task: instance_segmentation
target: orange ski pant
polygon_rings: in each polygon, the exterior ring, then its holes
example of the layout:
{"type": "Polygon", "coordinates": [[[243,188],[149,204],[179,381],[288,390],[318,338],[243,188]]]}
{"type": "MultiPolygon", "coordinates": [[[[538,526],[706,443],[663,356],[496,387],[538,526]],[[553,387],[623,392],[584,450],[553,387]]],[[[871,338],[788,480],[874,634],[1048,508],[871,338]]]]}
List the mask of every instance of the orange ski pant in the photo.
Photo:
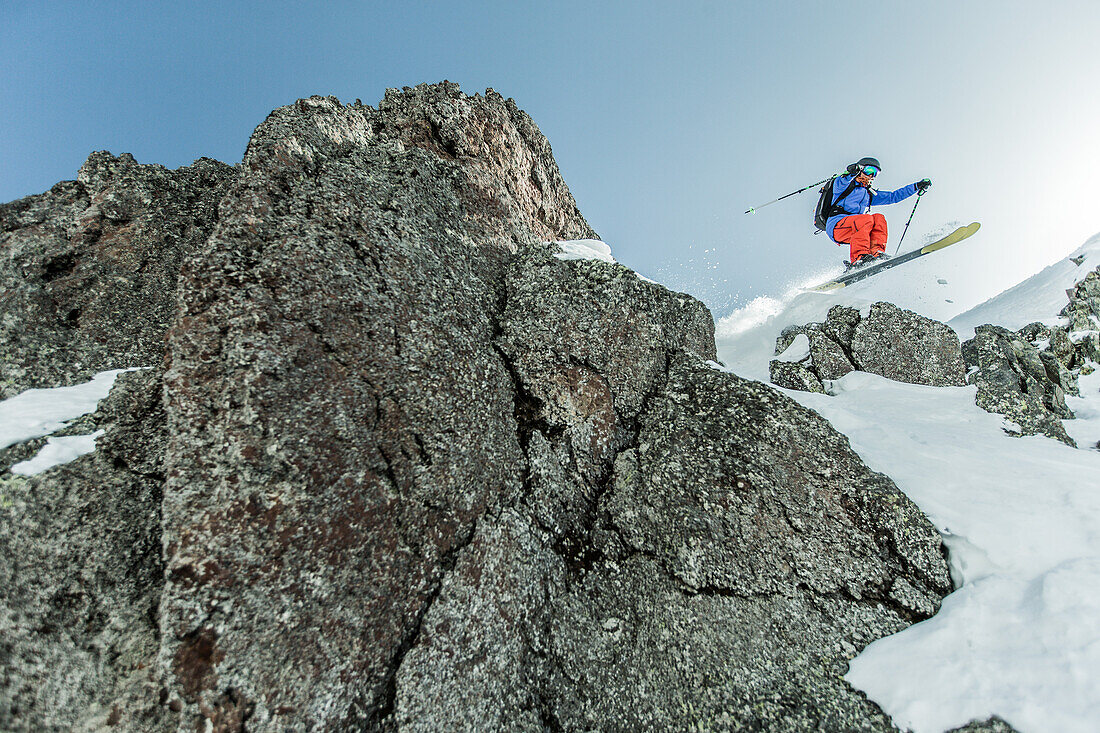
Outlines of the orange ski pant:
{"type": "Polygon", "coordinates": [[[850,246],[850,261],[854,262],[863,255],[871,255],[883,252],[887,241],[887,223],[885,218],[881,213],[869,214],[849,215],[840,220],[834,228],[833,239],[839,244],[847,242],[850,246]]]}

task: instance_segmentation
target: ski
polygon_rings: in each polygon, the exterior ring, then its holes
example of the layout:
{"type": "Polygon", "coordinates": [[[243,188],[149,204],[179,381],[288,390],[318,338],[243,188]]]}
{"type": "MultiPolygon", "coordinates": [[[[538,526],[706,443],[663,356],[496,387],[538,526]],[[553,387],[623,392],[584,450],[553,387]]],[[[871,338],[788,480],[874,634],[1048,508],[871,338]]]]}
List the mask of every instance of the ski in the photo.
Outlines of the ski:
{"type": "Polygon", "coordinates": [[[828,292],[842,288],[883,271],[964,240],[976,233],[980,226],[979,222],[974,222],[966,226],[960,227],[946,236],[923,247],[892,258],[887,258],[869,265],[853,268],[833,280],[810,289],[811,291],[828,292]]]}

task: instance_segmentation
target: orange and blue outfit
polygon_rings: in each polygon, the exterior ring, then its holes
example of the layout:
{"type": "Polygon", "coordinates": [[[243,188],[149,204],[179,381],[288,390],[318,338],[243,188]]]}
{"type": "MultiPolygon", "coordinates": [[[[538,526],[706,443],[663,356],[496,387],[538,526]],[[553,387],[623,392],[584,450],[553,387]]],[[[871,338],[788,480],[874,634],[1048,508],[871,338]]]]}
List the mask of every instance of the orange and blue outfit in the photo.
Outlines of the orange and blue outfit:
{"type": "Polygon", "coordinates": [[[835,177],[833,184],[833,199],[834,211],[838,208],[844,212],[830,217],[826,223],[826,232],[835,243],[850,245],[850,262],[855,263],[865,256],[875,257],[883,253],[887,239],[887,224],[883,214],[868,214],[868,209],[873,205],[883,205],[897,203],[915,194],[919,187],[914,183],[894,191],[874,191],[857,183],[842,200],[837,200],[852,183],[855,176],[846,174],[835,177]]]}

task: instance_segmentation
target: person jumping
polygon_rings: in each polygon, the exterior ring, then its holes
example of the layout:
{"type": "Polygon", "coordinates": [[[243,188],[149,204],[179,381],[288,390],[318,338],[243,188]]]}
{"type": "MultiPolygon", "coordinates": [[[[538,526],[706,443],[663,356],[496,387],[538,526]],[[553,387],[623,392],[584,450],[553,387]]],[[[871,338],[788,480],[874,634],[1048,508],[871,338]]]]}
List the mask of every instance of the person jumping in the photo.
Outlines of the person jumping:
{"type": "Polygon", "coordinates": [[[866,157],[846,167],[847,174],[837,176],[833,182],[833,206],[826,225],[826,231],[830,238],[839,245],[850,244],[849,260],[852,266],[862,265],[884,256],[887,239],[887,223],[884,215],[867,213],[871,206],[897,203],[917,193],[922,193],[931,186],[931,180],[927,178],[894,191],[875,191],[869,187],[881,169],[878,159],[866,157]]]}

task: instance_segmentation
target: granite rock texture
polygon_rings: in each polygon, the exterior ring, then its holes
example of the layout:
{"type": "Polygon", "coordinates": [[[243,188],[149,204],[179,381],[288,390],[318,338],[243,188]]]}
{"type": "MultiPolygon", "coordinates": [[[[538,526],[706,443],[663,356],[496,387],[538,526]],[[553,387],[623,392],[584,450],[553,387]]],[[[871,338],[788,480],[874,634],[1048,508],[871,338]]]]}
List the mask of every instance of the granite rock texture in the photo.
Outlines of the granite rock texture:
{"type": "Polygon", "coordinates": [[[405,658],[397,679],[396,723],[401,730],[460,729],[573,730],[618,729],[894,730],[887,717],[841,679],[847,661],[866,643],[933,614],[950,585],[938,536],[921,513],[887,478],[869,471],[828,423],[767,387],[717,370],[687,349],[670,352],[665,373],[621,441],[607,474],[590,486],[554,440],[566,440],[573,419],[530,422],[528,488],[516,503],[486,517],[425,618],[417,643],[405,658]],[[574,497],[574,503],[546,501],[545,494],[574,497]]]}
{"type": "MultiPolygon", "coordinates": [[[[1078,390],[1076,374],[1068,369],[1063,359],[1076,366],[1077,352],[1071,348],[1069,355],[1057,356],[1065,350],[1058,346],[1040,351],[1038,343],[1057,345],[1062,341],[1058,336],[1051,338],[1052,330],[1040,324],[1032,324],[1017,332],[987,324],[976,328],[974,337],[962,345],[967,365],[972,368],[968,381],[977,386],[976,403],[985,410],[1005,416],[1012,423],[1005,431],[1019,435],[1043,434],[1075,447],[1077,443],[1067,434],[1061,420],[1075,418],[1065,401],[1066,393],[1076,394],[1078,390]]],[[[1055,328],[1052,333],[1059,333],[1068,340],[1064,330],[1055,328]]]]}
{"type": "Polygon", "coordinates": [[[869,314],[856,325],[852,338],[852,361],[859,370],[874,373],[896,381],[935,386],[961,386],[965,384],[965,369],[958,336],[946,325],[887,303],[877,303],[871,306],[869,314]]]}
{"type": "Polygon", "coordinates": [[[935,386],[960,386],[965,384],[965,367],[957,334],[944,324],[884,302],[872,304],[867,317],[862,317],[857,309],[838,305],[830,309],[825,322],[785,328],[777,341],[776,354],[781,356],[771,363],[771,381],[778,386],[806,391],[824,391],[824,382],[837,379],[854,370],[871,372],[896,381],[935,386]],[[783,355],[798,335],[805,335],[809,342],[809,354],[793,361],[783,355]]]}
{"type": "Polygon", "coordinates": [[[546,142],[526,115],[494,93],[471,99],[450,84],[389,94],[376,110],[317,97],[274,111],[252,136],[239,179],[222,200],[220,224],[180,277],[181,314],[170,330],[166,394],[170,428],[164,508],[167,584],[161,608],[163,639],[160,663],[181,720],[199,722],[247,713],[253,726],[317,725],[378,728],[392,713],[396,672],[418,636],[421,621],[486,512],[521,493],[524,458],[515,425],[512,379],[494,344],[507,267],[518,252],[549,240],[593,236],[561,180],[546,142]]]}
{"type": "Polygon", "coordinates": [[[770,381],[776,386],[793,390],[820,393],[825,393],[825,388],[822,381],[808,365],[798,361],[784,361],[780,359],[770,361],[769,365],[770,381]]]}
{"type": "Polygon", "coordinates": [[[0,730],[102,730],[126,718],[128,730],[168,730],[169,722],[153,664],[160,642],[156,619],[163,583],[160,535],[160,511],[164,482],[163,459],[167,437],[159,374],[151,370],[120,375],[112,392],[90,419],[88,429],[105,429],[95,452],[35,477],[0,474],[0,653],[0,730]]]}
{"type": "Polygon", "coordinates": [[[1100,267],[1089,273],[1068,292],[1069,302],[1060,314],[1069,320],[1069,329],[1073,331],[1084,331],[1100,329],[1100,267]]]}
{"type": "Polygon", "coordinates": [[[117,368],[156,366],[163,360],[165,332],[176,308],[176,284],[183,260],[206,240],[217,218],[217,205],[236,173],[231,166],[204,158],[187,167],[171,171],[156,165],[140,165],[128,154],[92,153],[79,171],[77,180],[58,183],[48,192],[0,205],[0,397],[9,397],[28,388],[80,382],[100,371],[117,368]]]}

